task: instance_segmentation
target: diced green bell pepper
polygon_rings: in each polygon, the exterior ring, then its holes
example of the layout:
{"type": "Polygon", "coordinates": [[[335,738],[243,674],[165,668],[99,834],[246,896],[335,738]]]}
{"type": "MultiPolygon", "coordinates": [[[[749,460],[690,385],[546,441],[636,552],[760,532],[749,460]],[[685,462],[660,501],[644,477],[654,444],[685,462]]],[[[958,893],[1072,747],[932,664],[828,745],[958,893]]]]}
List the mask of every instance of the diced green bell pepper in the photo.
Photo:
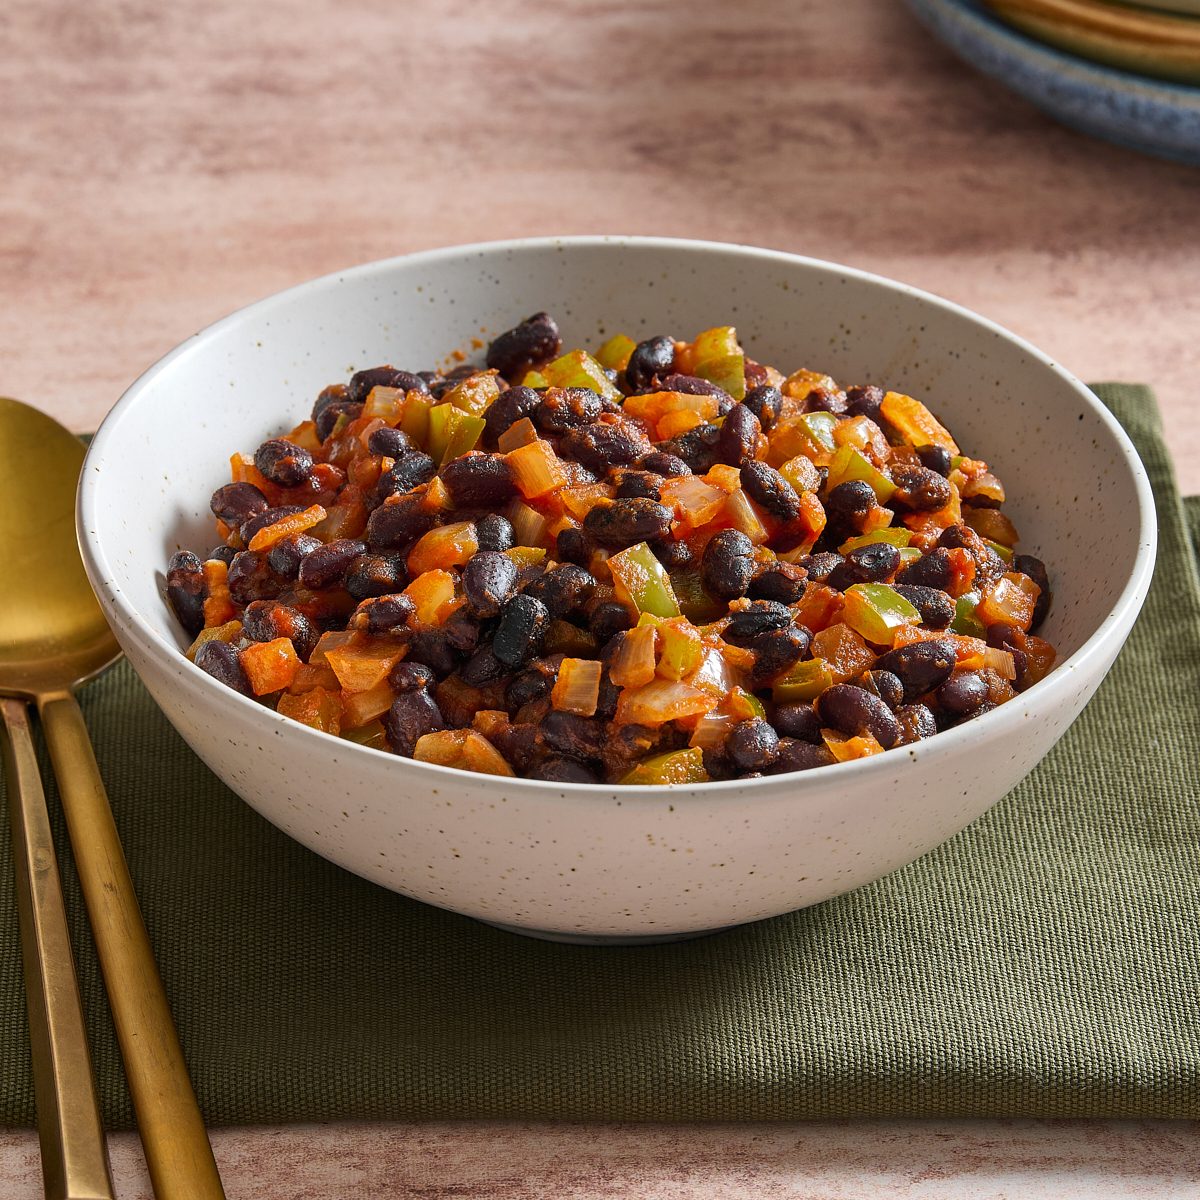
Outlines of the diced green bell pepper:
{"type": "Polygon", "coordinates": [[[896,631],[902,626],[919,624],[920,614],[914,606],[890,585],[879,583],[861,583],[845,589],[842,620],[869,642],[876,645],[891,645],[896,631]]]}
{"type": "Polygon", "coordinates": [[[495,374],[488,372],[468,377],[454,387],[442,397],[443,402],[451,403],[456,407],[475,416],[482,416],[500,393],[500,389],[495,374]]]}
{"type": "Polygon", "coordinates": [[[1010,564],[1013,562],[1014,552],[1012,548],[990,539],[984,539],[987,545],[997,553],[1005,562],[1010,564]]]}
{"type": "Polygon", "coordinates": [[[546,378],[541,372],[530,370],[526,374],[522,380],[520,385],[536,389],[543,389],[550,386],[546,378]]]}
{"type": "Polygon", "coordinates": [[[544,367],[542,373],[550,387],[581,387],[588,388],[611,400],[620,401],[623,395],[609,378],[601,364],[584,350],[575,350],[565,354],[544,367]]]}
{"type": "Polygon", "coordinates": [[[597,351],[594,358],[606,369],[623,370],[627,365],[630,357],[637,344],[627,335],[619,333],[608,339],[597,351]]]}
{"type": "Polygon", "coordinates": [[[895,546],[900,549],[908,547],[912,537],[912,531],[902,527],[893,527],[875,530],[851,538],[844,542],[838,547],[839,553],[845,555],[856,549],[870,544],[885,543],[895,546]]]}
{"type": "Polygon", "coordinates": [[[428,452],[435,462],[442,465],[474,449],[485,427],[485,418],[467,412],[450,403],[443,403],[432,408],[429,413],[428,452]]]}
{"type": "Polygon", "coordinates": [[[841,447],[836,451],[830,464],[826,486],[829,491],[846,481],[859,480],[867,482],[872,488],[880,504],[886,504],[896,490],[896,485],[853,446],[847,445],[841,447]]]}
{"type": "Polygon", "coordinates": [[[620,585],[639,612],[667,618],[681,615],[679,606],[666,570],[644,541],[611,557],[608,562],[614,581],[620,585]]]}
{"type": "Polygon", "coordinates": [[[429,435],[429,415],[433,406],[431,402],[415,392],[410,392],[406,397],[399,427],[417,447],[426,447],[429,435]]]}
{"type": "Polygon", "coordinates": [[[745,384],[745,356],[738,342],[735,328],[726,326],[707,330],[697,336],[693,344],[695,374],[720,386],[737,400],[743,399],[746,393],[745,384]]]}
{"type": "Polygon", "coordinates": [[[976,610],[981,597],[978,592],[973,591],[965,593],[957,598],[955,616],[950,627],[952,631],[961,635],[982,638],[986,636],[986,628],[976,615],[976,610]]]}
{"type": "Polygon", "coordinates": [[[772,697],[776,703],[784,703],[813,700],[825,690],[833,684],[833,678],[824,659],[818,657],[795,664],[783,675],[776,679],[772,685],[772,697]]]}
{"type": "Polygon", "coordinates": [[[689,624],[669,622],[660,626],[660,648],[657,672],[666,679],[683,680],[699,667],[704,651],[703,644],[697,631],[689,624]]]}
{"type": "Polygon", "coordinates": [[[682,784],[705,782],[710,778],[703,764],[703,754],[701,748],[693,747],[654,756],[640,763],[618,780],[621,785],[649,785],[682,784]]]}
{"type": "Polygon", "coordinates": [[[814,444],[830,452],[835,451],[837,447],[833,435],[838,419],[833,413],[822,411],[817,411],[804,414],[799,418],[800,422],[805,428],[814,444]]]}
{"type": "Polygon", "coordinates": [[[670,572],[669,578],[682,614],[695,624],[705,624],[716,620],[727,612],[727,605],[713,598],[702,585],[698,571],[690,569],[682,569],[670,572]]]}

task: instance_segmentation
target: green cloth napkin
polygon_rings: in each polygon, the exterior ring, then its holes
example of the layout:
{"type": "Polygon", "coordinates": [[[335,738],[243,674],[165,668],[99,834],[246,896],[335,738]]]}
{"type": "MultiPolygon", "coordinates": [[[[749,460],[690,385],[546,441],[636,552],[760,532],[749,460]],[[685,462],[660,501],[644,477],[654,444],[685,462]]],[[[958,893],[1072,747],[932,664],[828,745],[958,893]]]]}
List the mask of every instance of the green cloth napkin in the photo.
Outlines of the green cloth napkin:
{"type": "MultiPolygon", "coordinates": [[[[366,1118],[510,1117],[627,1120],[710,1120],[869,1116],[1200,1117],[1200,587],[1185,512],[1176,490],[1152,394],[1140,386],[1104,385],[1096,389],[1133,436],[1152,477],[1159,508],[1161,558],[1146,608],[1118,663],[1086,711],[1037,771],[983,818],[920,861],[855,893],[803,911],[692,942],[641,948],[578,948],[527,940],[403,898],[348,874],[286,838],[227,791],[185,747],[125,665],[86,688],[81,697],[203,1111],[211,1124],[366,1118]]],[[[27,1124],[34,1119],[7,821],[0,836],[0,1123],[27,1124]]],[[[107,1121],[128,1126],[133,1116],[61,821],[57,826],[85,1006],[107,1121]]],[[[1200,504],[1188,504],[1193,536],[1200,532],[1200,504]]]]}

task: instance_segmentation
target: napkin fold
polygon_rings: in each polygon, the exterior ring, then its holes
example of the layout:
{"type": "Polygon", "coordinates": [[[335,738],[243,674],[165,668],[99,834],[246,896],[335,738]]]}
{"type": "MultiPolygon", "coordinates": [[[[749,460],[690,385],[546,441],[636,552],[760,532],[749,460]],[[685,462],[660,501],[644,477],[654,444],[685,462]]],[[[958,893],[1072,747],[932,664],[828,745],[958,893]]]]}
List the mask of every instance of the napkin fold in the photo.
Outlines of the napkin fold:
{"type": "MultiPolygon", "coordinates": [[[[556,1118],[602,1120],[717,1120],[889,1116],[1200,1117],[1200,595],[1193,538],[1200,540],[1200,501],[1180,502],[1152,393],[1137,385],[1095,387],[1134,439],[1153,481],[1160,526],[1159,562],[1149,599],[1125,649],[1091,704],[1039,768],[990,812],[938,849],[875,884],[809,909],[684,944],[629,948],[577,948],[524,939],[398,896],[348,874],[293,842],[239,801],[190,753],[124,663],[80,694],[202,1109],[212,1125],[373,1118],[556,1118]]],[[[34,1112],[7,820],[0,831],[0,1124],[31,1124],[34,1112]]],[[[133,1115],[54,788],[48,783],[98,1081],[109,1126],[129,1126],[133,1115]]]]}

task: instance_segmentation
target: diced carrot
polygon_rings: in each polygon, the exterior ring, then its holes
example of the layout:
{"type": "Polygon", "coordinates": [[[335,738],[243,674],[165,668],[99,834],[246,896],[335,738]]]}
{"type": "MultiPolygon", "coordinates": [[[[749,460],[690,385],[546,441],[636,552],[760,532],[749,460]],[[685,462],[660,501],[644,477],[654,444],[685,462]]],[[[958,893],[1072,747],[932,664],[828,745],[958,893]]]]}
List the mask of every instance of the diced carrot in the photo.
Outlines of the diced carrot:
{"type": "Polygon", "coordinates": [[[321,523],[326,517],[326,510],[320,505],[313,505],[302,512],[283,517],[272,524],[258,530],[251,539],[248,549],[255,551],[265,550],[287,537],[308,531],[321,523]]]}
{"type": "Polygon", "coordinates": [[[725,464],[717,464],[711,468],[703,478],[709,483],[727,493],[733,493],[741,489],[741,476],[738,468],[725,464]]]}
{"type": "Polygon", "coordinates": [[[959,448],[947,429],[937,420],[924,404],[904,394],[889,391],[885,395],[881,405],[881,411],[884,418],[900,435],[905,442],[912,446],[934,445],[943,448],[953,455],[959,454],[959,448]]]}
{"type": "Polygon", "coordinates": [[[283,690],[291,684],[301,665],[291,641],[287,638],[281,637],[268,642],[252,644],[240,652],[239,660],[255,695],[264,695],[283,690]]]}
{"type": "Polygon", "coordinates": [[[428,511],[443,512],[453,508],[453,501],[445,484],[440,476],[436,476],[427,486],[423,496],[422,507],[428,511]]]}
{"type": "Polygon", "coordinates": [[[197,651],[208,641],[221,641],[229,643],[236,641],[240,637],[242,630],[242,625],[239,620],[233,619],[224,624],[213,626],[207,626],[201,630],[186,652],[186,657],[194,663],[197,651]]]}
{"type": "Polygon", "coordinates": [[[507,429],[497,440],[497,448],[502,453],[507,453],[538,440],[538,430],[529,417],[523,417],[507,429]]]}
{"type": "Polygon", "coordinates": [[[342,716],[342,702],[337,692],[315,687],[298,694],[287,692],[280,695],[277,705],[278,712],[311,727],[336,736],[341,732],[342,716]]]}
{"type": "Polygon", "coordinates": [[[235,452],[230,458],[232,482],[248,482],[259,488],[270,500],[274,498],[276,490],[276,486],[266,479],[254,464],[253,456],[235,452]]]}
{"type": "Polygon", "coordinates": [[[561,499],[564,511],[578,521],[582,521],[590,510],[599,500],[612,498],[614,489],[610,484],[599,482],[595,483],[564,487],[558,495],[561,499]]]}
{"type": "Polygon", "coordinates": [[[472,723],[474,729],[485,737],[491,739],[501,734],[508,729],[511,723],[508,711],[501,709],[483,709],[475,712],[472,723]]]}
{"type": "Polygon", "coordinates": [[[975,574],[975,561],[969,551],[961,547],[948,549],[947,554],[950,571],[950,582],[945,590],[953,597],[961,596],[973,590],[975,574]]]}
{"type": "Polygon", "coordinates": [[[795,609],[797,623],[803,625],[814,633],[824,630],[837,620],[844,603],[843,594],[820,583],[809,582],[795,609]]]}
{"type": "Polygon", "coordinates": [[[478,550],[478,543],[475,522],[461,521],[437,527],[423,535],[414,545],[407,558],[408,571],[415,577],[427,571],[465,565],[478,550]]]}
{"type": "Polygon", "coordinates": [[[812,644],[812,658],[822,658],[834,682],[841,683],[857,675],[872,665],[877,657],[861,635],[844,623],[839,622],[821,631],[814,636],[812,644]]]}
{"type": "Polygon", "coordinates": [[[203,565],[206,597],[203,603],[203,610],[206,627],[222,626],[235,618],[237,610],[232,600],[227,583],[228,565],[221,559],[209,559],[203,565]]]}
{"type": "Polygon", "coordinates": [[[702,418],[696,413],[685,409],[668,413],[659,420],[656,427],[658,440],[664,440],[673,438],[697,426],[702,423],[702,418]]]}
{"type": "Polygon", "coordinates": [[[351,462],[348,473],[349,479],[356,487],[365,492],[369,492],[377,483],[383,471],[383,461],[381,457],[368,454],[359,455],[351,462]]]}
{"type": "Polygon", "coordinates": [[[321,440],[317,437],[315,423],[309,419],[302,422],[287,434],[286,439],[294,444],[315,454],[321,449],[321,440]]]}
{"type": "Polygon", "coordinates": [[[362,533],[366,526],[368,515],[365,505],[359,500],[350,500],[337,503],[328,509],[325,519],[312,529],[312,534],[324,541],[332,541],[345,538],[356,538],[362,533]]]}
{"type": "Polygon", "coordinates": [[[361,641],[329,649],[325,653],[325,659],[335,675],[342,690],[351,693],[370,690],[387,677],[391,669],[406,653],[407,647],[378,639],[366,639],[361,641]]]}

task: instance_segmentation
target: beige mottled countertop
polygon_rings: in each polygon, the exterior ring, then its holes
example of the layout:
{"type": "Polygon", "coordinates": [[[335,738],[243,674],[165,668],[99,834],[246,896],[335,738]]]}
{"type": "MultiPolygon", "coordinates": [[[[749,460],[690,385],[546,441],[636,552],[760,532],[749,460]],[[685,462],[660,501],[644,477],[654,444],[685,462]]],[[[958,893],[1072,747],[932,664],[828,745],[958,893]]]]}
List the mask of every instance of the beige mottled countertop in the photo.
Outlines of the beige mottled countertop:
{"type": "MultiPolygon", "coordinates": [[[[524,235],[611,232],[688,236],[755,243],[831,259],[902,279],[965,304],[1030,338],[1083,378],[1145,380],[1157,389],[1185,489],[1200,491],[1200,172],[1136,156],[1065,131],[937,47],[894,0],[746,0],[740,4],[561,0],[385,3],[371,0],[166,5],[145,0],[10,0],[0,17],[0,282],[0,391],[35,402],[79,430],[93,427],[136,374],[186,336],[233,309],[278,289],[346,265],[437,245],[524,235]]],[[[750,1197],[958,1200],[1006,1197],[1180,1197],[1200,1194],[1200,1142],[1192,1125],[1100,1122],[837,1123],[800,1125],[681,1127],[478,1125],[335,1126],[217,1131],[214,1144],[231,1196],[750,1197]]],[[[28,1131],[0,1132],[0,1175],[6,1200],[40,1195],[36,1140],[28,1131]]],[[[113,1139],[121,1197],[150,1195],[135,1138],[113,1139]]]]}

